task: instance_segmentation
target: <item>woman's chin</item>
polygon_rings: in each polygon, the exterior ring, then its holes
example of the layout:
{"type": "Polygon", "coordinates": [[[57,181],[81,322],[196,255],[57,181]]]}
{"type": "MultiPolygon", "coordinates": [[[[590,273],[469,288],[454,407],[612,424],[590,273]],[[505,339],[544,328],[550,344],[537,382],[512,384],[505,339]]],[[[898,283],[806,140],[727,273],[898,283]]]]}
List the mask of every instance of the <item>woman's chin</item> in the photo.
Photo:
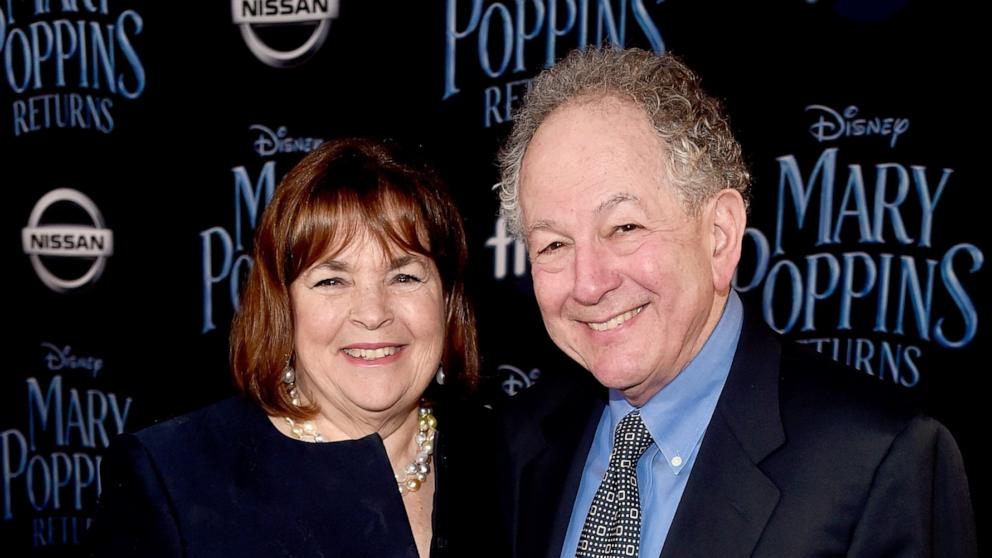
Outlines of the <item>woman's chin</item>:
{"type": "Polygon", "coordinates": [[[406,394],[394,395],[369,396],[369,394],[363,394],[363,397],[356,398],[351,401],[351,409],[342,409],[342,411],[349,412],[353,412],[358,411],[366,414],[387,415],[398,415],[410,412],[416,408],[420,400],[420,394],[413,398],[406,396],[406,394]]]}

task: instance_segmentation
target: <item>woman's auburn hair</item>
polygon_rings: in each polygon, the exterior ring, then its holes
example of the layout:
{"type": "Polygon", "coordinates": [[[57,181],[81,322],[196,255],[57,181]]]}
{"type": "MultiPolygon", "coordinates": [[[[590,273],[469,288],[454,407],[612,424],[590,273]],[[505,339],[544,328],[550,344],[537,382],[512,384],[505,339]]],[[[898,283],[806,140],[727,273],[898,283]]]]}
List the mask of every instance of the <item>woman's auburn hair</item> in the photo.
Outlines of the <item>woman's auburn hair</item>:
{"type": "Polygon", "coordinates": [[[395,145],[367,139],[342,139],[325,142],[301,160],[281,181],[263,214],[255,236],[252,265],[241,295],[240,307],[233,320],[230,336],[231,369],[237,387],[271,416],[311,419],[318,411],[317,406],[295,407],[283,382],[284,370],[294,362],[294,327],[289,285],[320,259],[338,253],[360,235],[367,234],[378,242],[387,256],[400,252],[420,254],[432,260],[439,274],[446,307],[445,340],[441,363],[445,369],[446,389],[473,389],[478,382],[479,362],[474,313],[466,295],[463,279],[467,268],[467,243],[460,213],[435,172],[425,165],[404,158],[395,145]]]}

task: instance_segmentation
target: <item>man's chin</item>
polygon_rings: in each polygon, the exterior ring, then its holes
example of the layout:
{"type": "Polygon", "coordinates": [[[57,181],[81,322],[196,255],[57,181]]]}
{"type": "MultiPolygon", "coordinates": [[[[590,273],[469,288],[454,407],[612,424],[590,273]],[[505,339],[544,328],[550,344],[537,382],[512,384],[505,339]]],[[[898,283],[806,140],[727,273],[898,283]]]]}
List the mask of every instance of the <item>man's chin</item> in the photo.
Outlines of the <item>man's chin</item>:
{"type": "Polygon", "coordinates": [[[591,373],[599,383],[605,387],[626,393],[627,391],[636,390],[639,382],[634,381],[626,371],[597,369],[591,373]]]}
{"type": "Polygon", "coordinates": [[[607,370],[599,370],[592,373],[594,377],[600,384],[609,389],[618,391],[632,406],[639,407],[645,403],[664,386],[656,386],[651,377],[635,377],[627,371],[607,370]]]}

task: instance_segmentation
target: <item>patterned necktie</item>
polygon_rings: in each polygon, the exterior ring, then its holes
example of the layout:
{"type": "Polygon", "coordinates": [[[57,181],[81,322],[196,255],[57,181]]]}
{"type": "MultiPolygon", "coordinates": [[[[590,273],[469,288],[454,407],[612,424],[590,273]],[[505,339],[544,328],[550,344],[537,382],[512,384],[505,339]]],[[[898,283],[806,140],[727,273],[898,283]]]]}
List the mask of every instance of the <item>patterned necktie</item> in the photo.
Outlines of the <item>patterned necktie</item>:
{"type": "Polygon", "coordinates": [[[613,448],[606,473],[592,500],[587,517],[583,526],[576,552],[576,558],[605,558],[638,556],[640,537],[640,505],[636,470],[638,459],[654,441],[636,409],[624,417],[616,427],[613,448]]]}

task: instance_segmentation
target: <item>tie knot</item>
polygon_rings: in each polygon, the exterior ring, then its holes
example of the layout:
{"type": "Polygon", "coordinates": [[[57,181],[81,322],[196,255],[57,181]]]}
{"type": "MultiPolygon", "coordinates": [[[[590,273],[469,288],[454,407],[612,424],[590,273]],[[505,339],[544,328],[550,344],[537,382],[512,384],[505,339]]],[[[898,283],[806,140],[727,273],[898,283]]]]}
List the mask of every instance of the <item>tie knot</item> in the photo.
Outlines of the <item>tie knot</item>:
{"type": "Polygon", "coordinates": [[[647,448],[654,442],[637,409],[624,417],[616,427],[613,452],[611,456],[611,465],[623,467],[636,467],[636,463],[647,448]]]}

